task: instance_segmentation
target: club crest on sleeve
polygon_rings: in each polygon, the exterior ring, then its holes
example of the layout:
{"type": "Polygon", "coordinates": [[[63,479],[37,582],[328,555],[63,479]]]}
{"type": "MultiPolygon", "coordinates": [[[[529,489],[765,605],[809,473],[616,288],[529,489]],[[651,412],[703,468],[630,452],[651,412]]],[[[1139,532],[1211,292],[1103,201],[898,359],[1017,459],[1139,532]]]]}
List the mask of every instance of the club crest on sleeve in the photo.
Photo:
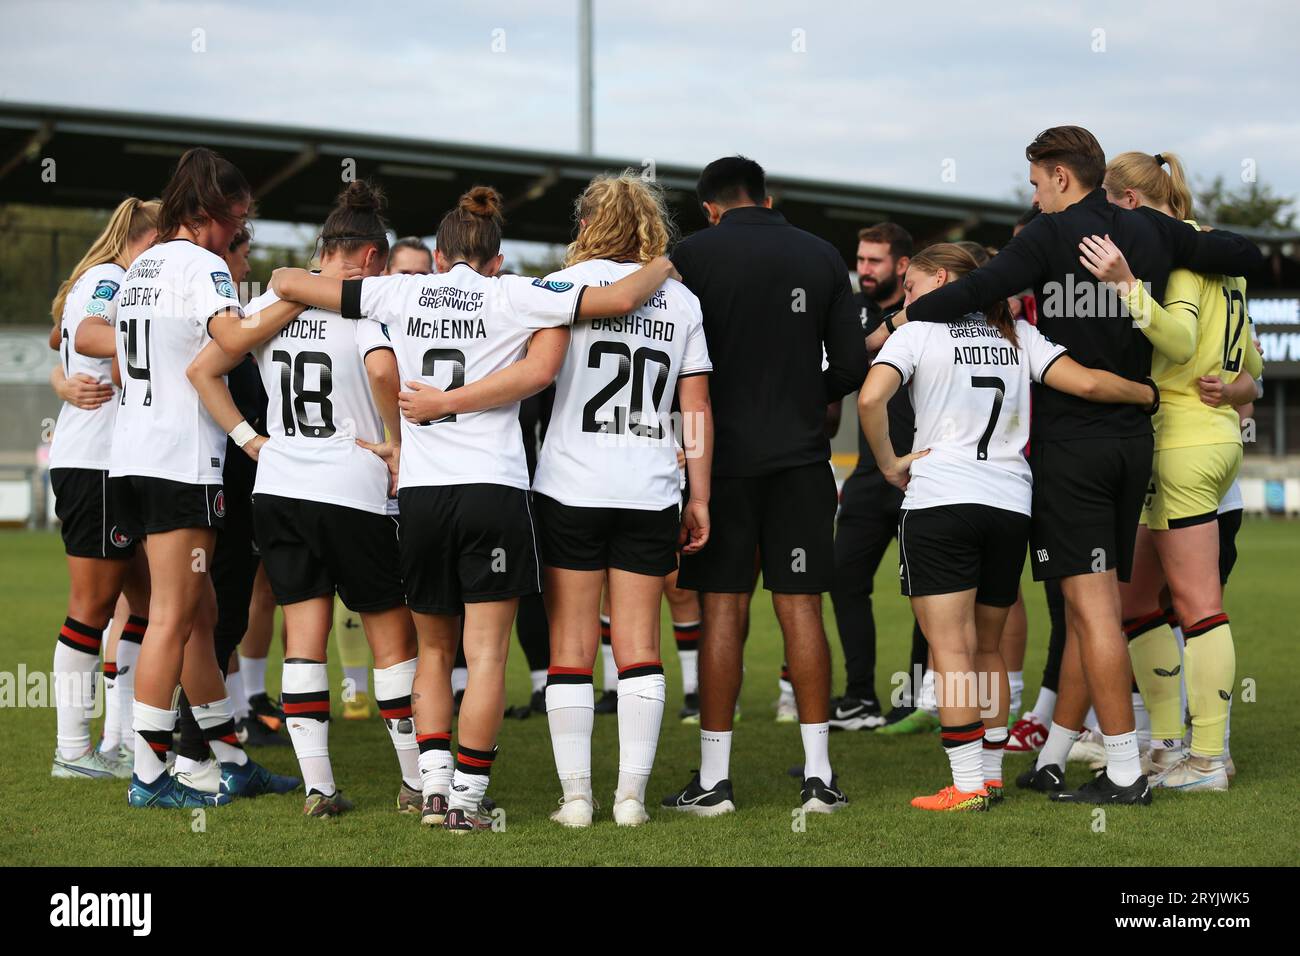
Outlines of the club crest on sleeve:
{"type": "Polygon", "coordinates": [[[571,290],[575,285],[571,282],[564,281],[546,280],[538,278],[533,280],[532,285],[558,293],[562,293],[571,290]]]}
{"type": "Polygon", "coordinates": [[[237,297],[230,274],[225,272],[212,272],[210,274],[216,290],[219,295],[233,299],[237,299],[237,297]]]}
{"type": "Polygon", "coordinates": [[[118,283],[108,279],[102,279],[97,282],[92,294],[92,299],[101,300],[112,300],[116,295],[120,287],[118,283]]]}
{"type": "Polygon", "coordinates": [[[107,310],[105,301],[99,299],[93,299],[86,304],[85,315],[92,315],[101,316],[105,314],[107,310]]]}

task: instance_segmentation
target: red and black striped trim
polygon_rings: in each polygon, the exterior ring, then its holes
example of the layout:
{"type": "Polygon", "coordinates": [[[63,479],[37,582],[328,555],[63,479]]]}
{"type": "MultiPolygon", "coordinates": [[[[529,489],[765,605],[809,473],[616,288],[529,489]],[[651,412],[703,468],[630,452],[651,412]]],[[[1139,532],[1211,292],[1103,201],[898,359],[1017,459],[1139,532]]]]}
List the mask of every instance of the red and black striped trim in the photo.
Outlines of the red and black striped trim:
{"type": "Polygon", "coordinates": [[[1227,613],[1221,613],[1207,617],[1183,629],[1184,640],[1189,640],[1230,622],[1227,613]]]}
{"type": "Polygon", "coordinates": [[[679,651],[688,651],[697,649],[700,638],[701,626],[699,622],[686,625],[673,624],[674,636],[679,651]]]}
{"type": "Polygon", "coordinates": [[[619,681],[646,676],[660,675],[664,673],[661,660],[653,660],[655,661],[637,662],[629,665],[625,668],[619,669],[618,674],[619,681]]]}
{"type": "Polygon", "coordinates": [[[786,682],[790,682],[791,680],[789,668],[787,662],[783,662],[780,671],[779,679],[786,682]]]}
{"type": "Polygon", "coordinates": [[[1165,626],[1168,622],[1165,610],[1158,610],[1148,614],[1123,621],[1123,630],[1126,637],[1130,642],[1143,635],[1159,627],[1165,626]]]}
{"type": "Polygon", "coordinates": [[[457,749],[455,769],[460,772],[470,774],[485,775],[489,774],[496,755],[496,750],[490,751],[482,751],[466,747],[462,744],[457,749]]]}
{"type": "Polygon", "coordinates": [[[111,681],[116,679],[117,675],[117,667],[115,661],[103,661],[103,674],[106,681],[111,681]]]}
{"type": "Polygon", "coordinates": [[[556,684],[593,684],[592,668],[568,667],[553,665],[548,668],[547,687],[556,684]]]}
{"type": "Polygon", "coordinates": [[[64,624],[60,629],[58,642],[80,652],[98,655],[102,640],[102,629],[97,629],[71,618],[67,617],[64,624]]]}
{"type": "Polygon", "coordinates": [[[209,742],[221,742],[240,749],[244,748],[237,738],[233,717],[221,723],[210,727],[202,728],[202,737],[209,742]]]}
{"type": "Polygon", "coordinates": [[[983,742],[983,750],[1004,750],[1006,746],[1008,737],[998,741],[994,741],[985,736],[983,742]]]}
{"type": "Polygon", "coordinates": [[[130,643],[141,644],[148,625],[148,619],[142,616],[130,615],[124,628],[120,639],[130,643]]]}
{"type": "Polygon", "coordinates": [[[161,759],[165,759],[166,754],[171,748],[173,735],[171,730],[137,730],[136,732],[143,738],[153,752],[161,759]]]}
{"type": "Polygon", "coordinates": [[[403,697],[376,701],[381,718],[388,720],[397,720],[412,717],[411,698],[409,694],[403,697]]]}
{"type": "Polygon", "coordinates": [[[421,754],[432,751],[443,751],[450,752],[450,742],[451,736],[450,732],[438,732],[440,733],[417,734],[416,738],[418,749],[421,754]]]}
{"type": "Polygon", "coordinates": [[[300,693],[281,692],[281,707],[287,717],[298,717],[326,721],[330,720],[330,703],[328,690],[300,693]]]}
{"type": "Polygon", "coordinates": [[[1167,623],[1173,628],[1180,626],[1180,622],[1174,609],[1172,606],[1164,609],[1167,623]]]}
{"type": "Polygon", "coordinates": [[[943,747],[949,748],[957,747],[980,740],[984,737],[984,728],[982,722],[976,721],[965,725],[957,726],[941,726],[941,739],[943,747]]]}
{"type": "Polygon", "coordinates": [[[611,632],[611,622],[602,616],[600,620],[600,627],[601,643],[605,645],[610,645],[612,641],[611,632]]]}

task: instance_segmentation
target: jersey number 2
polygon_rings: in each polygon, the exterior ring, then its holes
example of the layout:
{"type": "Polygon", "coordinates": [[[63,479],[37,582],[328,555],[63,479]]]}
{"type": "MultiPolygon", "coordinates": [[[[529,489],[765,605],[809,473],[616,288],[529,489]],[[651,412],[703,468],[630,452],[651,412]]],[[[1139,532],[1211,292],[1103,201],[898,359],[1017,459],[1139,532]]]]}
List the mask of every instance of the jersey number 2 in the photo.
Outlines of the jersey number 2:
{"type": "MultiPolygon", "coordinates": [[[[463,351],[455,349],[430,349],[423,355],[421,374],[427,377],[433,377],[438,363],[450,363],[452,367],[452,375],[451,382],[444,391],[449,391],[462,387],[465,379],[466,358],[463,351]]],[[[419,425],[429,425],[439,423],[456,422],[457,416],[453,413],[436,420],[420,422],[419,425]]]]}

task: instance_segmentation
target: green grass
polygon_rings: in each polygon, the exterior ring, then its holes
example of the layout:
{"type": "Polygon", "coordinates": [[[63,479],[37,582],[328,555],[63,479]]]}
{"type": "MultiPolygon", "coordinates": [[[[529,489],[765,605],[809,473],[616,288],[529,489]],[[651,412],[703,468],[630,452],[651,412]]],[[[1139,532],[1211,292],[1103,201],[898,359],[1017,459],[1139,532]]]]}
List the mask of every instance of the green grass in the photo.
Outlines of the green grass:
{"type": "MultiPolygon", "coordinates": [[[[796,728],[773,723],[771,706],[782,649],[766,593],[757,598],[732,769],[740,811],[728,817],[704,821],[653,810],[651,824],[632,831],[617,829],[607,815],[617,768],[617,732],[613,717],[598,718],[593,749],[599,823],[589,831],[565,831],[545,819],[558,795],[545,719],[506,722],[490,792],[506,812],[505,831],[462,840],[422,827],[392,809],[399,778],[387,734],[377,718],[365,723],[333,721],[331,738],[337,779],[359,808],[334,822],[302,818],[301,795],[267,797],[207,811],[205,832],[192,832],[189,813],[130,810],[122,781],[85,782],[50,780],[55,715],[49,709],[0,710],[0,863],[50,865],[433,865],[437,864],[540,865],[1224,865],[1295,864],[1298,836],[1295,677],[1300,559],[1300,525],[1248,520],[1240,538],[1241,559],[1226,597],[1237,644],[1238,677],[1255,680],[1257,701],[1235,705],[1233,750],[1240,774],[1227,794],[1160,794],[1151,808],[1110,808],[1098,833],[1089,807],[1061,807],[1013,788],[1006,803],[987,814],[929,815],[908,807],[909,798],[947,783],[947,766],[936,738],[883,738],[869,733],[835,734],[831,741],[832,760],[852,805],[832,818],[811,817],[803,833],[791,828],[799,787],[784,771],[802,759],[796,728]]],[[[0,533],[0,671],[47,670],[67,594],[60,543],[55,534],[0,533]]],[[[680,703],[680,685],[670,636],[664,648],[670,703],[649,794],[652,801],[681,785],[698,762],[698,734],[672,717],[680,703]]],[[[906,666],[910,621],[887,555],[876,584],[880,636],[878,692],[888,693],[890,673],[906,666]]],[[[1026,706],[1032,704],[1047,642],[1042,590],[1025,580],[1031,626],[1026,706]]],[[[527,669],[516,645],[510,665],[510,700],[527,699],[527,669]]],[[[276,771],[297,772],[288,748],[255,755],[276,771]]],[[[828,605],[827,618],[840,686],[842,665],[828,605]]],[[[1027,765],[1028,757],[1008,757],[1009,779],[1027,765]]],[[[271,665],[271,693],[278,693],[278,664],[271,665]]],[[[1070,778],[1081,781],[1086,771],[1073,764],[1070,778]]]]}

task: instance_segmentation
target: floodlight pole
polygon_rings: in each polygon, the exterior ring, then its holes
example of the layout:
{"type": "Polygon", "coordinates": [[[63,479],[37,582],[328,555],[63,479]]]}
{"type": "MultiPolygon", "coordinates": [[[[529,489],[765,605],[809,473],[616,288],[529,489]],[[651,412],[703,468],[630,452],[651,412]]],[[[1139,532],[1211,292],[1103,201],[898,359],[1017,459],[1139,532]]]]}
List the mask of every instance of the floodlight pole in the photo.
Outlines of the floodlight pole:
{"type": "Polygon", "coordinates": [[[591,156],[594,151],[593,93],[593,18],[592,14],[593,0],[579,0],[579,93],[580,153],[591,156]]]}

